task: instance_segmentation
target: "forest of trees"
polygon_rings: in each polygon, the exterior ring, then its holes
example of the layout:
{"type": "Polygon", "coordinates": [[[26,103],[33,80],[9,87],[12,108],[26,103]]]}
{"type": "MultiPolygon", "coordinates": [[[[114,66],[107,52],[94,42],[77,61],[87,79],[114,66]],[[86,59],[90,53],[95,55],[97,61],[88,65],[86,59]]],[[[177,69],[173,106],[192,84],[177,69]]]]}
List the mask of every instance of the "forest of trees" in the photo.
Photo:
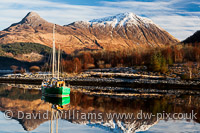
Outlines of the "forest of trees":
{"type": "Polygon", "coordinates": [[[200,43],[195,43],[195,45],[193,44],[182,44],[170,46],[161,47],[157,48],[153,48],[133,50],[127,49],[129,50],[117,51],[108,51],[84,52],[80,53],[76,55],[70,59],[64,59],[62,60],[62,64],[64,71],[72,73],[73,72],[78,73],[89,68],[99,68],[120,67],[128,67],[139,66],[143,65],[147,66],[150,71],[154,71],[158,72],[165,73],[168,71],[168,66],[177,63],[196,62],[200,62],[200,43]]]}
{"type": "MultiPolygon", "coordinates": [[[[145,66],[147,66],[148,70],[156,72],[166,73],[168,70],[168,66],[172,65],[175,63],[184,63],[188,64],[188,70],[192,62],[196,62],[200,65],[200,43],[192,43],[188,44],[180,44],[169,46],[160,47],[154,48],[149,48],[129,49],[117,51],[108,51],[104,50],[98,51],[92,51],[94,52],[89,51],[81,52],[75,55],[67,55],[62,53],[62,59],[61,64],[63,72],[75,73],[79,73],[85,70],[92,68],[99,68],[122,67],[145,66]]],[[[51,48],[40,44],[34,43],[11,43],[13,44],[0,45],[0,54],[7,53],[11,53],[15,55],[26,53],[34,52],[34,51],[40,54],[47,55],[51,55],[51,48]]],[[[50,66],[46,62],[45,65],[39,67],[42,71],[47,70],[50,66]]],[[[18,65],[20,69],[23,66],[18,65]]]]}
{"type": "Polygon", "coordinates": [[[38,53],[44,55],[49,55],[51,51],[51,48],[47,46],[41,44],[35,43],[19,42],[15,42],[17,43],[4,44],[0,44],[0,53],[2,52],[9,53],[13,54],[15,56],[21,54],[25,54],[33,52],[38,53]]]}

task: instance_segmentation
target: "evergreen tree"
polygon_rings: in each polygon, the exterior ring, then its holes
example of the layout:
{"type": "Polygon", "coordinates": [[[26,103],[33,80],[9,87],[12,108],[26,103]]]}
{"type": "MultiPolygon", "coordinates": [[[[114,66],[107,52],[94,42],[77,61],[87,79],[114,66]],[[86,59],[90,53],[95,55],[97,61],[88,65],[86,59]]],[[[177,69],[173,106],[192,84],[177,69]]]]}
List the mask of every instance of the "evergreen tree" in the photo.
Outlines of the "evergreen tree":
{"type": "Polygon", "coordinates": [[[162,54],[160,53],[162,52],[156,52],[152,55],[150,63],[150,68],[152,71],[165,73],[166,72],[168,71],[168,66],[166,62],[166,60],[162,54]]]}
{"type": "Polygon", "coordinates": [[[162,55],[161,60],[161,65],[160,72],[162,73],[166,73],[168,70],[168,66],[166,62],[166,60],[162,55]]]}

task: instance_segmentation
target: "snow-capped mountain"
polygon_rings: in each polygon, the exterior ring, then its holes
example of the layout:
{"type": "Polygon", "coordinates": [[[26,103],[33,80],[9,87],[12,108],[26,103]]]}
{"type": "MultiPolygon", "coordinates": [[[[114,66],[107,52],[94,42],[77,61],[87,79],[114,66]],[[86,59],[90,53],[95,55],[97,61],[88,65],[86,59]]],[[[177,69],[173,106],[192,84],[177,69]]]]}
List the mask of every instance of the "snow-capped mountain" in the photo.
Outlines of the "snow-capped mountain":
{"type": "Polygon", "coordinates": [[[149,19],[144,17],[140,17],[135,14],[130,12],[126,12],[126,13],[117,14],[116,16],[112,16],[99,19],[94,19],[90,21],[89,21],[92,25],[94,24],[105,25],[109,25],[113,27],[114,28],[118,26],[123,26],[130,25],[128,26],[135,25],[139,25],[137,26],[144,25],[147,27],[150,25],[155,25],[157,26],[153,21],[149,19]]]}
{"type": "MultiPolygon", "coordinates": [[[[163,29],[157,25],[152,21],[150,19],[138,16],[133,13],[122,13],[114,16],[107,17],[99,19],[94,19],[90,21],[78,21],[64,26],[56,25],[56,43],[60,44],[61,48],[67,53],[77,52],[83,50],[96,50],[103,49],[115,51],[115,50],[130,49],[136,49],[140,47],[155,47],[164,45],[168,44],[172,44],[180,42],[163,29]]],[[[12,24],[9,28],[8,26],[4,31],[0,31],[0,43],[25,42],[33,42],[51,46],[52,38],[52,32],[53,24],[41,18],[38,14],[34,12],[29,12],[20,22],[12,24]]]]}
{"type": "Polygon", "coordinates": [[[78,21],[66,26],[70,26],[75,28],[75,27],[83,30],[89,34],[93,34],[97,39],[97,41],[103,48],[108,49],[121,49],[128,48],[133,47],[131,48],[144,47],[153,47],[176,43],[179,41],[176,39],[171,35],[151,20],[147,18],[138,16],[133,13],[127,12],[128,13],[123,13],[108,17],[98,19],[94,19],[90,21],[78,21]]]}

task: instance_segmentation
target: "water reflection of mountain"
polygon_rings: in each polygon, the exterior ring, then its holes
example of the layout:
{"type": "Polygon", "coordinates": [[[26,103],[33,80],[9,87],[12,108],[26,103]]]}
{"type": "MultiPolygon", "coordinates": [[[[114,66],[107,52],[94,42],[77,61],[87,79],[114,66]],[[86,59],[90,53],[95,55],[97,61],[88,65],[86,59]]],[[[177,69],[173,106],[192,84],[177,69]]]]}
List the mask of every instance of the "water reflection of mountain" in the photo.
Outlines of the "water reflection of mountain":
{"type": "MultiPolygon", "coordinates": [[[[131,131],[131,132],[138,131],[142,131],[146,130],[158,122],[154,116],[150,119],[127,119],[123,118],[119,119],[116,118],[110,119],[107,118],[106,113],[114,114],[115,113],[132,113],[135,115],[142,110],[145,113],[151,113],[155,114],[159,112],[182,113],[191,113],[191,111],[198,112],[198,119],[195,121],[200,123],[200,115],[199,111],[200,107],[200,98],[194,95],[192,96],[183,95],[178,97],[174,96],[168,96],[160,98],[136,99],[128,99],[112,98],[100,96],[92,96],[86,95],[82,93],[73,91],[70,96],[71,96],[71,100],[70,107],[65,107],[63,111],[77,111],[80,116],[82,112],[83,113],[102,113],[102,120],[91,119],[85,118],[87,119],[76,118],[76,116],[73,120],[73,114],[66,117],[62,115],[62,118],[73,123],[84,124],[91,126],[102,128],[108,131],[122,131],[126,132],[131,131]]],[[[36,114],[38,113],[43,114],[51,110],[51,105],[41,100],[41,94],[39,91],[21,90],[23,89],[12,88],[5,86],[0,86],[0,111],[11,110],[13,111],[13,119],[18,120],[25,130],[30,131],[35,129],[42,123],[50,120],[50,115],[48,115],[47,119],[39,119],[39,115],[34,119],[29,119],[25,118],[21,119],[17,119],[18,114],[17,113],[18,111],[22,111],[25,113],[31,113],[36,114]]]]}

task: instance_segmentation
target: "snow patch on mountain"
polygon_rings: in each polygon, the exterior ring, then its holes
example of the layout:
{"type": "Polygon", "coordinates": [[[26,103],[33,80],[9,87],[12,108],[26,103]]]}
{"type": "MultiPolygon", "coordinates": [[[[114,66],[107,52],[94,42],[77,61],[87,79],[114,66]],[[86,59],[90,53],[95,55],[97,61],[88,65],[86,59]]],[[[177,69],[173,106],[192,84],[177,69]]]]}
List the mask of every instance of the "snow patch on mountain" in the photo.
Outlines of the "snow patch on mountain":
{"type": "Polygon", "coordinates": [[[102,25],[100,26],[105,25],[103,26],[109,25],[113,27],[114,28],[118,26],[124,26],[129,25],[127,26],[135,25],[140,26],[138,25],[143,25],[148,28],[151,25],[155,25],[161,29],[158,25],[157,25],[151,20],[147,18],[138,16],[133,13],[129,12],[125,12],[127,13],[116,14],[118,15],[97,19],[94,19],[88,22],[92,23],[90,24],[92,25],[102,25]]]}

